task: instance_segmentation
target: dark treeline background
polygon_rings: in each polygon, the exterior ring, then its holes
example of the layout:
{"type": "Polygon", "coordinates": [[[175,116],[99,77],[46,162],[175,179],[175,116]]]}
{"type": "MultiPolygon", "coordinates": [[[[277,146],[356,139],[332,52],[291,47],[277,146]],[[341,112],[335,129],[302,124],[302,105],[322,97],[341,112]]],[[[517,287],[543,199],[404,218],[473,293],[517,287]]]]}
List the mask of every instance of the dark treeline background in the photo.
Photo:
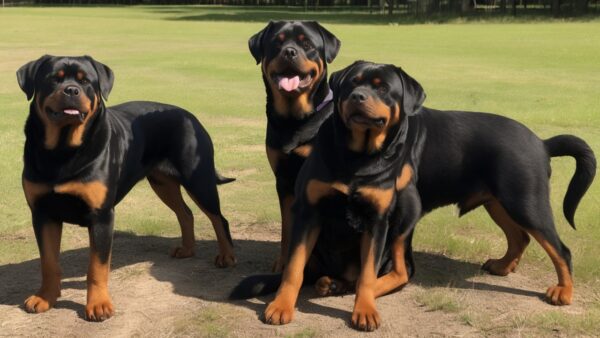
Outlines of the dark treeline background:
{"type": "Polygon", "coordinates": [[[212,5],[235,6],[277,6],[294,7],[298,9],[309,11],[322,10],[336,10],[368,12],[375,14],[402,14],[422,16],[441,14],[471,14],[482,13],[514,15],[518,13],[539,15],[572,16],[600,13],[600,0],[4,0],[11,5],[28,4],[51,5],[212,5]]]}

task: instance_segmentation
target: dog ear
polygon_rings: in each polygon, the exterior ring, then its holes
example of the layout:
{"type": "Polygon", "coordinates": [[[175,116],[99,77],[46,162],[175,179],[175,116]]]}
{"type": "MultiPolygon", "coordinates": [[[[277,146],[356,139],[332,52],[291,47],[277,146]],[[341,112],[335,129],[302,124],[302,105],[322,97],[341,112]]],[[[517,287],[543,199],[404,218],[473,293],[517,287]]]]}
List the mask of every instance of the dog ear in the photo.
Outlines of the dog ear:
{"type": "Polygon", "coordinates": [[[252,55],[255,58],[257,66],[260,63],[263,57],[263,41],[265,37],[271,29],[275,21],[269,21],[266,27],[257,33],[252,36],[248,41],[249,48],[252,55]]]}
{"type": "Polygon", "coordinates": [[[341,83],[343,82],[347,74],[357,65],[366,63],[366,61],[358,60],[353,63],[345,68],[338,71],[332,73],[329,80],[329,85],[334,94],[335,98],[339,92],[341,83]]]}
{"type": "Polygon", "coordinates": [[[108,100],[108,96],[112,89],[114,81],[114,75],[111,69],[107,66],[102,63],[97,61],[90,56],[86,55],[85,58],[89,60],[92,64],[98,75],[99,85],[102,97],[106,100],[108,100]]]}
{"type": "Polygon", "coordinates": [[[410,76],[399,67],[393,66],[395,70],[401,81],[403,87],[402,104],[402,112],[408,116],[411,116],[419,113],[426,96],[423,88],[415,79],[410,76]]]}
{"type": "Polygon", "coordinates": [[[18,69],[16,73],[18,83],[23,92],[26,92],[27,100],[31,100],[34,95],[35,91],[35,80],[38,69],[43,64],[53,56],[48,55],[44,55],[36,60],[27,63],[18,69]]]}
{"type": "Polygon", "coordinates": [[[337,37],[322,26],[316,21],[313,22],[320,34],[323,40],[325,57],[327,63],[331,63],[335,59],[338,54],[339,50],[341,46],[341,41],[337,37]]]}

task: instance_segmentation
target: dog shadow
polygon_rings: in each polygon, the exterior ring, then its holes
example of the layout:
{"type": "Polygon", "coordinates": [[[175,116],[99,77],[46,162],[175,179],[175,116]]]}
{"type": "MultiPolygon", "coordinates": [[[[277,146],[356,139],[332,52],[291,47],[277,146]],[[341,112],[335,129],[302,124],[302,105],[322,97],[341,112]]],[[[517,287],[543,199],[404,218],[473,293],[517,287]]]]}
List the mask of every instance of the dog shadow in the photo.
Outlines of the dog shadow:
{"type": "MultiPolygon", "coordinates": [[[[270,272],[272,263],[280,250],[277,242],[250,240],[235,240],[235,249],[238,261],[235,267],[221,269],[214,266],[214,260],[217,250],[216,241],[204,240],[197,241],[196,257],[177,259],[168,256],[169,249],[179,244],[180,239],[154,236],[140,236],[125,232],[116,232],[114,240],[111,267],[113,271],[123,268],[135,269],[136,264],[150,262],[149,273],[159,281],[172,283],[174,293],[182,296],[199,298],[203,300],[241,305],[254,311],[259,317],[263,312],[266,304],[273,296],[259,297],[260,303],[248,301],[231,301],[227,299],[229,293],[243,278],[253,274],[270,272]]],[[[419,285],[426,288],[445,287],[483,290],[541,298],[541,294],[521,289],[469,281],[473,277],[481,274],[480,265],[446,257],[438,253],[414,252],[416,273],[410,283],[419,285]]],[[[0,304],[4,305],[21,306],[26,297],[36,292],[41,283],[40,262],[37,258],[19,263],[0,266],[0,304]]],[[[62,288],[85,290],[87,285],[85,280],[89,256],[88,247],[78,249],[63,251],[60,258],[63,271],[62,278],[62,288]]],[[[309,301],[317,296],[312,286],[307,286],[302,289],[297,305],[300,311],[307,313],[318,313],[340,318],[348,317],[349,312],[309,301]]],[[[69,300],[59,299],[55,307],[70,309],[78,313],[80,318],[84,318],[83,305],[69,300]]],[[[114,281],[112,287],[119,283],[114,281]]]]}

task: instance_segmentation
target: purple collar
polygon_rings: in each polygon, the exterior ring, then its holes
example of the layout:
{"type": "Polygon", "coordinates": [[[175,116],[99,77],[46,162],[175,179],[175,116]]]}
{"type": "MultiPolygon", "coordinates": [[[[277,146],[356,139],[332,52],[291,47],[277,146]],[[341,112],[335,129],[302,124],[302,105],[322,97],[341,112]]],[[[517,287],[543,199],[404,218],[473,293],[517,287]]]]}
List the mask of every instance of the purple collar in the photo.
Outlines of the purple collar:
{"type": "Polygon", "coordinates": [[[317,112],[321,111],[324,107],[332,101],[333,97],[333,93],[331,89],[329,89],[329,91],[327,95],[323,101],[317,106],[316,111],[317,112]]]}

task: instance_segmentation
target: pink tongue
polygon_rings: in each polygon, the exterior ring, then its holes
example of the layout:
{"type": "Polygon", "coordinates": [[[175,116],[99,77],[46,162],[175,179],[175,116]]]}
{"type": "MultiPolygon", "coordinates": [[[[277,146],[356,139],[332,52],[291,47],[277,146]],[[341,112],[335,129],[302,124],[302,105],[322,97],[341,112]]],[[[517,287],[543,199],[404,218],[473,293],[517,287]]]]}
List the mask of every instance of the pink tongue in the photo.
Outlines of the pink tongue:
{"type": "Polygon", "coordinates": [[[298,88],[300,81],[299,76],[294,76],[296,77],[290,78],[282,77],[279,81],[279,87],[289,92],[294,90],[298,88]]]}
{"type": "Polygon", "coordinates": [[[66,109],[63,111],[65,114],[72,115],[79,115],[79,111],[74,109],[66,109]]]}

